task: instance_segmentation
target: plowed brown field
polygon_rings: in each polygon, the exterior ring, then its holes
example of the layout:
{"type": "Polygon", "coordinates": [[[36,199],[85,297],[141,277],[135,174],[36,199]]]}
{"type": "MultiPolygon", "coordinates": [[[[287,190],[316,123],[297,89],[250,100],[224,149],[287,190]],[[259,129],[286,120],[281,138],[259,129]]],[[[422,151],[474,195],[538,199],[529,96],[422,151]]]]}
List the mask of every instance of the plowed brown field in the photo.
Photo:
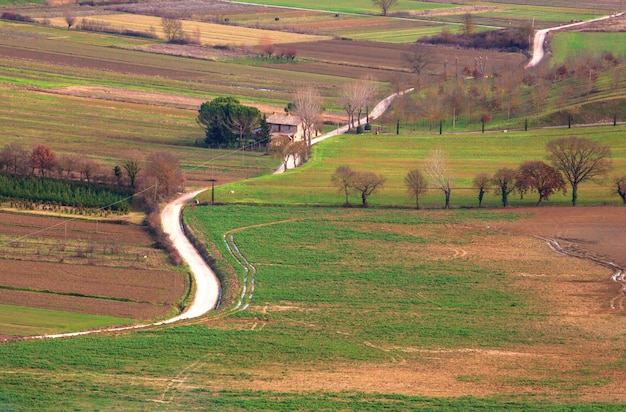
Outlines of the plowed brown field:
{"type": "Polygon", "coordinates": [[[573,250],[580,252],[582,257],[586,257],[614,263],[622,268],[626,268],[626,207],[590,207],[580,208],[576,207],[550,208],[544,208],[520,209],[516,211],[529,214],[529,218],[497,225],[502,229],[526,235],[556,239],[573,250]]]}
{"type": "Polygon", "coordinates": [[[39,236],[57,239],[74,239],[98,242],[122,242],[126,244],[150,244],[152,240],[146,231],[139,226],[113,223],[66,219],[41,216],[6,213],[0,213],[0,234],[12,236],[24,236],[35,233],[39,236]]]}
{"type": "Polygon", "coordinates": [[[144,229],[136,225],[7,213],[0,213],[0,304],[15,305],[145,320],[161,317],[171,312],[188,288],[187,280],[183,275],[169,268],[162,253],[154,251],[151,246],[152,240],[144,229]]]}

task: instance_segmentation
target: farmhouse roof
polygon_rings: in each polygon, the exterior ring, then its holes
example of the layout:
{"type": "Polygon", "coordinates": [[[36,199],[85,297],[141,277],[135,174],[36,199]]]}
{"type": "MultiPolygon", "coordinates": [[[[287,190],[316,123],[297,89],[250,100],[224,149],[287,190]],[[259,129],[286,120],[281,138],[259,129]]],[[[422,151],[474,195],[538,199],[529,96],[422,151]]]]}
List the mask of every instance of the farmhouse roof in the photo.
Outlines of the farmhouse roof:
{"type": "Polygon", "coordinates": [[[272,124],[288,125],[293,126],[297,126],[301,124],[301,120],[298,116],[288,115],[273,114],[267,118],[267,123],[272,124]]]}

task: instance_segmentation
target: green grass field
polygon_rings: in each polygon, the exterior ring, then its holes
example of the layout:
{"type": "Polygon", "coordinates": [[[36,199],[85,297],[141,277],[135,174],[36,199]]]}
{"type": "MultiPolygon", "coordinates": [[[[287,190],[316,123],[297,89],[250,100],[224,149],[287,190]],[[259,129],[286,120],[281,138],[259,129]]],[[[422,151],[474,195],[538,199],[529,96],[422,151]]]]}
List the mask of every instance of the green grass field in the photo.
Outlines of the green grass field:
{"type": "Polygon", "coordinates": [[[50,310],[43,310],[34,308],[17,306],[0,305],[0,329],[5,336],[26,336],[44,334],[50,334],[83,331],[87,329],[101,328],[125,324],[134,323],[134,319],[128,319],[103,316],[99,316],[70,312],[50,310]],[[15,321],[19,318],[19,322],[15,321]]]}
{"type": "Polygon", "coordinates": [[[552,55],[550,60],[552,65],[561,63],[568,57],[580,55],[591,55],[595,57],[601,56],[604,52],[608,51],[612,52],[615,56],[626,56],[626,37],[621,33],[601,33],[579,32],[566,32],[560,33],[558,32],[552,37],[551,44],[552,55]]]}
{"type": "MultiPolygon", "coordinates": [[[[552,139],[574,135],[596,140],[610,147],[612,151],[615,174],[623,174],[626,170],[626,146],[624,126],[597,128],[531,130],[527,132],[456,134],[412,134],[407,132],[400,135],[346,135],[330,139],[314,147],[314,157],[304,166],[278,176],[269,176],[216,189],[216,199],[226,202],[292,204],[325,204],[340,205],[346,200],[332,184],[331,177],[338,165],[346,164],[355,170],[376,172],[388,177],[383,190],[370,197],[370,204],[376,206],[398,206],[409,207],[414,204],[406,193],[403,180],[409,170],[417,168],[423,171],[425,160],[433,149],[440,148],[447,156],[452,179],[452,207],[471,207],[476,205],[476,194],[471,183],[475,175],[483,172],[492,175],[501,167],[515,168],[524,160],[544,160],[547,154],[545,144],[552,139]],[[230,190],[234,190],[235,194],[226,194],[230,190]]],[[[619,204],[620,200],[607,179],[604,185],[586,183],[581,186],[580,201],[586,205],[609,204],[619,204]]],[[[443,206],[444,195],[435,188],[431,188],[420,201],[422,207],[436,208],[443,206]]],[[[522,201],[513,194],[512,206],[532,206],[536,201],[535,194],[527,194],[522,201]]],[[[570,197],[558,194],[553,196],[548,204],[557,205],[568,205],[571,201],[570,197]]],[[[485,206],[499,206],[499,197],[490,193],[485,199],[485,206]]],[[[354,194],[351,199],[352,204],[359,204],[359,197],[354,194]]]]}
{"type": "MultiPolygon", "coordinates": [[[[367,0],[353,0],[346,4],[340,4],[336,2],[327,0],[316,1],[314,5],[304,0],[254,0],[246,2],[249,3],[308,9],[325,10],[332,12],[361,13],[367,13],[376,14],[380,13],[380,9],[373,6],[371,1],[367,0]]],[[[452,8],[455,6],[440,3],[409,0],[400,0],[397,5],[390,10],[393,11],[426,10],[452,8]]]]}
{"type": "MultiPolygon", "coordinates": [[[[590,403],[571,398],[572,390],[593,390],[613,383],[605,375],[619,368],[620,356],[614,364],[575,363],[565,375],[551,369],[551,361],[525,369],[505,365],[492,376],[460,368],[446,358],[457,352],[470,359],[474,351],[531,352],[547,347],[563,351],[589,339],[575,327],[561,322],[553,306],[531,290],[513,286],[519,269],[532,274],[557,256],[544,246],[530,257],[514,254],[540,241],[530,239],[519,244],[507,234],[484,230],[485,226],[520,217],[517,213],[495,213],[489,210],[461,210],[442,212],[302,207],[232,206],[190,208],[185,218],[205,234],[243,282],[246,275],[226,249],[221,235],[234,229],[235,243],[257,270],[255,291],[246,310],[233,311],[234,302],[199,324],[125,333],[49,341],[12,342],[0,345],[0,403],[8,408],[58,410],[74,408],[177,410],[195,408],[229,410],[364,410],[451,409],[474,410],[566,410],[570,408],[618,410],[618,405],[590,403]],[[389,370],[388,382],[398,382],[395,374],[408,365],[413,373],[432,368],[456,385],[494,385],[513,393],[506,396],[474,396],[470,397],[418,396],[381,389],[327,391],[304,383],[318,374],[340,386],[342,378],[332,372],[343,370],[364,378],[368,371],[389,370]],[[485,261],[474,253],[483,245],[508,244],[512,250],[485,261]],[[304,382],[301,390],[286,389],[293,380],[304,382]],[[464,250],[474,251],[463,258],[457,252],[464,250]]],[[[597,346],[609,338],[594,334],[597,346]]]]}

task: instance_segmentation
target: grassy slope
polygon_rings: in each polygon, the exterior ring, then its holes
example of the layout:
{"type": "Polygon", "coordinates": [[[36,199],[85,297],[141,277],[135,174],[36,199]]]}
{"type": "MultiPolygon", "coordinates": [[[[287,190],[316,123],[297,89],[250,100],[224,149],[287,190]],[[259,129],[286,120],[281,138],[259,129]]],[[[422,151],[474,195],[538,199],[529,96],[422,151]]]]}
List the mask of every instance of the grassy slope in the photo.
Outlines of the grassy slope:
{"type": "Polygon", "coordinates": [[[605,51],[610,51],[616,56],[626,56],[626,36],[622,33],[601,33],[579,32],[558,32],[552,37],[550,47],[552,51],[551,59],[551,64],[556,64],[561,63],[569,56],[574,56],[582,54],[600,55],[605,51]]]}
{"type": "Polygon", "coordinates": [[[4,305],[0,305],[0,329],[5,336],[27,336],[37,334],[51,334],[65,332],[75,332],[90,329],[130,323],[135,323],[133,319],[118,318],[112,317],[90,315],[65,311],[47,310],[43,310],[32,308],[4,305]],[[19,318],[19,322],[15,321],[19,318]]]}
{"type": "MultiPolygon", "coordinates": [[[[316,1],[314,4],[305,0],[254,0],[245,2],[251,3],[289,7],[294,7],[310,9],[327,10],[331,12],[368,13],[379,13],[380,9],[372,5],[371,0],[353,0],[346,4],[339,3],[335,1],[329,0],[316,1]]],[[[424,10],[447,8],[451,8],[455,6],[443,4],[410,0],[400,0],[397,5],[390,10],[393,11],[424,10]]]]}
{"type": "MultiPolygon", "coordinates": [[[[303,167],[279,176],[272,176],[217,189],[215,198],[229,202],[316,203],[340,205],[345,200],[330,181],[336,167],[345,164],[356,170],[377,172],[387,177],[384,189],[370,198],[371,205],[400,206],[410,207],[414,203],[406,194],[403,179],[410,169],[417,168],[423,171],[425,160],[432,149],[439,148],[447,155],[452,179],[452,207],[476,206],[476,193],[471,187],[474,176],[482,171],[490,175],[502,167],[516,168],[523,160],[542,160],[546,157],[545,144],[552,139],[573,135],[594,139],[610,147],[612,151],[616,175],[626,171],[626,147],[624,126],[598,128],[533,130],[521,132],[474,134],[422,135],[406,133],[399,136],[391,135],[348,135],[328,140],[315,147],[313,159],[303,167]],[[229,190],[235,190],[235,195],[225,194],[229,190]]],[[[619,198],[611,193],[612,187],[586,183],[580,187],[580,201],[584,204],[618,204],[619,198]]],[[[444,195],[434,187],[422,198],[421,205],[425,207],[441,207],[444,195]]],[[[535,194],[528,194],[522,202],[516,195],[511,196],[512,205],[533,205],[536,200],[535,194]]],[[[555,195],[548,204],[567,205],[570,201],[569,196],[555,195]]],[[[499,200],[497,196],[488,193],[484,204],[497,207],[499,200]]],[[[355,195],[350,199],[354,204],[359,202],[359,197],[355,195]]]]}
{"type": "MultiPolygon", "coordinates": [[[[410,396],[400,394],[326,390],[284,390],[292,379],[331,375],[334,370],[349,370],[357,377],[377,368],[389,369],[389,379],[408,366],[415,373],[446,361],[427,355],[433,350],[445,357],[447,353],[485,349],[532,352],[543,346],[561,352],[586,340],[591,332],[581,336],[580,329],[560,322],[550,302],[528,290],[512,287],[517,269],[533,274],[555,256],[545,247],[532,257],[508,253],[483,262],[475,257],[451,260],[455,248],[472,248],[476,242],[508,244],[508,235],[479,229],[500,219],[516,218],[515,214],[495,214],[490,211],[415,212],[324,208],[225,206],[190,210],[187,216],[226,257],[222,232],[247,226],[235,234],[236,243],[258,270],[256,290],[249,309],[226,318],[218,313],[207,325],[183,326],[111,336],[96,336],[54,341],[9,343],[0,346],[0,403],[14,408],[56,410],[82,408],[176,410],[195,408],[229,410],[336,410],[479,409],[560,410],[575,406],[617,411],[618,406],[586,404],[572,396],[576,392],[611,384],[602,377],[620,367],[599,362],[590,365],[576,361],[567,375],[555,374],[549,364],[537,364],[530,370],[504,366],[493,377],[461,369],[452,372],[457,385],[486,385],[512,391],[510,395],[454,398],[410,396]],[[457,225],[474,229],[443,230],[457,225]]],[[[604,345],[606,338],[593,334],[595,345],[604,345]]]]}

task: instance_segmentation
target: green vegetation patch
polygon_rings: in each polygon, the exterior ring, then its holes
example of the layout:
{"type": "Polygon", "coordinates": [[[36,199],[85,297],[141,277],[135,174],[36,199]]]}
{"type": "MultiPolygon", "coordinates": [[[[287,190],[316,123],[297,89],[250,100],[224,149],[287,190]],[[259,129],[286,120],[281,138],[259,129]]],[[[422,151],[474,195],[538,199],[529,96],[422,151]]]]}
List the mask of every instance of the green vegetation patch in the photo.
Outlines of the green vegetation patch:
{"type": "MultiPolygon", "coordinates": [[[[477,192],[472,186],[472,180],[478,173],[487,173],[490,177],[499,169],[505,167],[516,169],[521,162],[528,160],[547,160],[546,142],[571,135],[595,140],[611,148],[614,168],[620,174],[626,167],[626,143],[623,126],[589,128],[532,130],[527,132],[448,134],[421,134],[406,132],[399,135],[385,134],[376,135],[370,134],[336,136],[313,147],[313,156],[304,166],[279,175],[273,175],[216,188],[216,200],[222,202],[343,205],[345,197],[332,182],[331,178],[337,167],[345,164],[358,171],[376,171],[387,178],[383,188],[368,199],[372,206],[414,207],[415,203],[407,194],[404,179],[409,170],[417,168],[424,173],[427,160],[432,150],[439,149],[446,155],[446,161],[452,180],[451,207],[477,207],[477,192]]],[[[608,178],[602,184],[584,183],[580,189],[580,201],[588,205],[603,203],[619,205],[620,199],[607,188],[610,182],[608,178]]],[[[439,208],[444,205],[444,194],[431,181],[429,191],[420,197],[420,207],[439,208]]],[[[537,193],[527,193],[523,199],[513,193],[510,199],[513,206],[534,206],[538,198],[537,193]]],[[[498,207],[501,199],[490,190],[485,196],[484,206],[498,207]]],[[[572,198],[559,194],[551,196],[549,204],[569,205],[572,198]]],[[[352,205],[360,205],[359,194],[352,193],[349,198],[352,205]]],[[[206,200],[209,193],[201,195],[206,200]]]]}
{"type": "Polygon", "coordinates": [[[136,322],[132,319],[104,316],[100,316],[53,310],[47,310],[18,306],[0,305],[0,328],[5,334],[15,336],[27,336],[35,334],[50,334],[82,331],[91,329],[130,323],[136,322]]]}
{"type": "MultiPolygon", "coordinates": [[[[246,3],[260,4],[287,7],[291,7],[320,10],[325,10],[331,12],[362,13],[371,13],[376,14],[380,13],[380,9],[373,5],[371,0],[354,0],[349,2],[349,4],[345,4],[330,0],[324,0],[316,1],[313,6],[310,1],[303,0],[253,0],[246,3]]],[[[397,5],[393,6],[389,12],[416,10],[425,10],[451,8],[457,7],[453,5],[410,0],[399,0],[397,5]]]]}
{"type": "MultiPolygon", "coordinates": [[[[493,219],[491,215],[459,213],[427,214],[394,210],[376,211],[297,207],[291,208],[279,207],[225,206],[190,210],[187,218],[212,241],[224,256],[231,256],[222,239],[222,233],[232,234],[237,247],[258,271],[254,296],[251,301],[255,308],[288,302],[299,309],[282,314],[272,314],[271,319],[288,319],[292,322],[311,322],[324,329],[329,325],[351,336],[397,345],[462,345],[489,344],[497,346],[528,339],[523,297],[509,287],[505,277],[473,261],[450,261],[437,253],[448,254],[451,249],[440,251],[433,244],[459,242],[440,233],[446,222],[484,222],[493,219]]],[[[234,259],[228,258],[229,263],[238,270],[241,280],[247,275],[234,259]]],[[[481,234],[472,234],[462,242],[476,241],[481,234]]]]}
{"type": "Polygon", "coordinates": [[[626,36],[622,33],[618,32],[606,33],[580,32],[557,32],[552,36],[550,48],[552,52],[552,56],[550,60],[551,64],[559,64],[564,62],[566,58],[584,55],[599,57],[605,52],[610,52],[617,56],[626,56],[626,36]]]}
{"type": "Polygon", "coordinates": [[[79,181],[67,181],[50,178],[39,178],[32,176],[12,176],[0,174],[0,195],[10,198],[25,199],[33,201],[50,202],[65,206],[69,206],[93,208],[104,208],[105,210],[128,211],[130,207],[132,192],[96,184],[79,181]]]}

